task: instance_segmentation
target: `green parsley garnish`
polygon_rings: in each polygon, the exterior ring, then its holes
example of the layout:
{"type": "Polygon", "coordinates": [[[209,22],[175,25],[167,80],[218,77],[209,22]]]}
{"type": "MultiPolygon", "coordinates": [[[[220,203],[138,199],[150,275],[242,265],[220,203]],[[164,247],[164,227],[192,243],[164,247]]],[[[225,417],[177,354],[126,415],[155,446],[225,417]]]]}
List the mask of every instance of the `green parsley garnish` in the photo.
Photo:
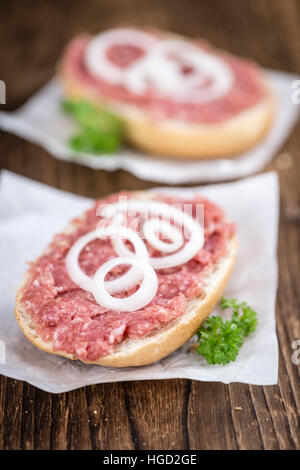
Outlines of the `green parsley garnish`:
{"type": "Polygon", "coordinates": [[[223,321],[222,316],[215,316],[209,317],[203,325],[198,329],[197,333],[199,344],[196,349],[197,353],[204,356],[208,364],[220,364],[224,365],[236,360],[237,356],[242,345],[245,337],[256,330],[257,322],[257,313],[245,302],[240,303],[235,299],[230,299],[222,298],[220,304],[222,310],[229,308],[233,309],[231,320],[223,321]]]}
{"type": "Polygon", "coordinates": [[[73,117],[82,129],[70,139],[69,144],[71,148],[77,152],[84,152],[100,154],[107,153],[114,153],[120,148],[122,141],[122,126],[120,120],[114,115],[106,110],[98,108],[87,102],[83,101],[77,101],[67,100],[62,103],[62,109],[73,117]]]}

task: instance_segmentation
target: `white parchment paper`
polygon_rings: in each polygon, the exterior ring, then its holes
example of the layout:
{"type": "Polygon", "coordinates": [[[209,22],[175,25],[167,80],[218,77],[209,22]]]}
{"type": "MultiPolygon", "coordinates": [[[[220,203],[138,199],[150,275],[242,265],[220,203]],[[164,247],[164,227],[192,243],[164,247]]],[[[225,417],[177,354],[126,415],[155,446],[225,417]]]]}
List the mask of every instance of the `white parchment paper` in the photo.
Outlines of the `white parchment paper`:
{"type": "Polygon", "coordinates": [[[275,302],[277,282],[277,266],[276,255],[278,212],[278,182],[276,173],[268,173],[238,182],[192,189],[167,189],[187,195],[197,190],[224,207],[229,217],[238,224],[239,252],[233,275],[226,289],[226,295],[247,301],[259,314],[258,330],[246,340],[236,361],[225,366],[208,366],[203,358],[189,351],[192,340],[167,358],[149,366],[121,369],[91,366],[59,357],[40,351],[25,338],[14,317],[15,292],[26,269],[26,261],[35,259],[51,239],[54,233],[63,230],[69,219],[79,214],[91,204],[90,200],[66,193],[5,171],[1,174],[0,186],[0,373],[16,379],[24,380],[44,390],[57,393],[96,383],[150,379],[187,378],[204,381],[239,382],[267,385],[276,383],[278,370],[278,349],[275,328],[275,302]]]}
{"type": "Polygon", "coordinates": [[[277,98],[278,106],[276,117],[270,131],[263,141],[252,149],[232,159],[213,160],[203,161],[171,160],[160,158],[154,158],[137,151],[127,148],[114,155],[99,156],[83,153],[75,155],[69,148],[67,144],[69,137],[75,132],[75,126],[71,119],[62,112],[60,108],[62,93],[55,78],[51,81],[31,98],[23,107],[13,113],[0,113],[0,128],[16,134],[41,145],[57,158],[64,160],[77,162],[95,169],[104,169],[108,171],[112,171],[120,168],[129,171],[141,179],[170,184],[179,184],[191,182],[206,182],[230,180],[250,175],[262,169],[272,158],[283,144],[295,123],[299,113],[299,107],[291,102],[291,83],[299,77],[291,74],[271,71],[268,73],[272,87],[277,98]]]}

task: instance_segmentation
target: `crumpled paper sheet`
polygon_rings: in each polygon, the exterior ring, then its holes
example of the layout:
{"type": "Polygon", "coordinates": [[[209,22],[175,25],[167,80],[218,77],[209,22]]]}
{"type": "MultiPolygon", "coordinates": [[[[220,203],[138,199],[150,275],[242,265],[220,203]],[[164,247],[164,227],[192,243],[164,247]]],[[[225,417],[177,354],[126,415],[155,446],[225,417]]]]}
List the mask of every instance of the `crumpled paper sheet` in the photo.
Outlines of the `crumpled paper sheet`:
{"type": "Polygon", "coordinates": [[[300,107],[292,103],[291,96],[291,83],[299,77],[294,75],[281,72],[270,71],[268,74],[278,101],[278,107],[276,117],[270,131],[263,141],[252,149],[232,159],[210,160],[205,161],[171,160],[152,157],[131,149],[125,148],[115,155],[99,156],[81,153],[76,155],[69,148],[67,144],[69,137],[74,133],[76,128],[70,117],[66,116],[60,109],[62,94],[57,81],[53,79],[30,99],[22,108],[12,113],[0,113],[0,128],[16,134],[41,145],[57,158],[64,160],[77,162],[92,168],[112,171],[120,168],[132,173],[139,178],[166,184],[178,184],[196,182],[209,182],[230,180],[250,175],[262,169],[274,156],[286,139],[297,119],[300,107]]]}
{"type": "Polygon", "coordinates": [[[69,220],[89,207],[92,201],[41,184],[3,170],[0,181],[0,340],[2,347],[0,358],[0,373],[9,377],[26,381],[44,390],[57,393],[75,389],[85,385],[108,382],[151,379],[188,378],[201,381],[240,382],[264,385],[276,384],[278,371],[278,348],[275,327],[275,303],[277,283],[277,261],[276,256],[279,198],[277,173],[268,173],[237,182],[192,189],[167,189],[184,196],[200,190],[202,194],[224,207],[228,215],[238,225],[239,253],[234,272],[225,292],[227,296],[247,301],[258,312],[259,320],[257,331],[247,338],[236,361],[225,366],[209,366],[201,356],[189,351],[193,339],[168,357],[156,363],[146,366],[121,369],[89,365],[63,358],[40,351],[26,339],[17,323],[14,315],[15,293],[26,269],[26,261],[35,259],[50,241],[54,233],[63,230],[69,220]],[[6,350],[6,362],[4,365],[3,348],[4,343],[6,350]]]}

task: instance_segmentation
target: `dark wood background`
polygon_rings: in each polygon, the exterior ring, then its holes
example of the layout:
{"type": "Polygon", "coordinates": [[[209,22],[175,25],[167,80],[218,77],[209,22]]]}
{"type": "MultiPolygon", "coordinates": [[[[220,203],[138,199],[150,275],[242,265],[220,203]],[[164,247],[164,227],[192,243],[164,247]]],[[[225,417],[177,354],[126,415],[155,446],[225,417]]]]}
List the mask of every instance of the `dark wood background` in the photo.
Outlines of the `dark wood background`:
{"type": "MultiPolygon", "coordinates": [[[[269,167],[278,171],[281,185],[281,214],[279,252],[280,270],[277,309],[277,323],[280,351],[279,386],[264,387],[236,384],[202,383],[184,380],[151,381],[97,385],[58,395],[43,392],[28,384],[0,377],[0,449],[254,449],[300,449],[299,411],[300,407],[300,367],[291,362],[291,343],[300,337],[299,317],[300,295],[299,285],[300,263],[300,185],[299,124],[285,146],[269,167]]],[[[66,42],[74,35],[84,30],[94,32],[112,26],[123,24],[150,25],[190,35],[204,36],[217,46],[225,48],[235,53],[251,57],[265,66],[300,73],[300,0],[294,0],[168,0],[39,1],[2,1],[0,5],[1,27],[0,32],[0,77],[7,84],[7,105],[1,109],[14,110],[53,75],[56,62],[66,42]]],[[[56,187],[90,197],[100,197],[117,190],[146,188],[152,186],[121,170],[111,173],[96,171],[77,165],[58,161],[41,148],[16,137],[2,132],[0,155],[2,167],[56,187]]]]}

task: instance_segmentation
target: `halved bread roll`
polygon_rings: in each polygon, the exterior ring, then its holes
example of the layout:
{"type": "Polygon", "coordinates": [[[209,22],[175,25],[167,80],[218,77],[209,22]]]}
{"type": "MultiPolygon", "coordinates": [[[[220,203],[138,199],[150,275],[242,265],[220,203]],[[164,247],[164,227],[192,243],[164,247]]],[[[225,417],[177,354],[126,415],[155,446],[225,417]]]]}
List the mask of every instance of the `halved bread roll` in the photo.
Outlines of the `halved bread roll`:
{"type": "MultiPolygon", "coordinates": [[[[107,82],[107,77],[95,76],[87,66],[85,58],[88,47],[93,38],[82,36],[74,40],[67,49],[60,63],[58,74],[66,98],[74,100],[85,100],[112,112],[120,118],[124,125],[125,137],[132,145],[157,156],[196,159],[204,159],[233,157],[257,144],[266,134],[273,120],[276,107],[276,100],[267,76],[260,68],[243,59],[235,57],[223,51],[219,51],[197,42],[198,52],[208,54],[227,66],[233,76],[233,82],[224,95],[197,104],[195,89],[195,100],[193,104],[191,89],[188,103],[183,98],[176,102],[176,93],[164,95],[165,90],[158,92],[154,86],[150,97],[135,93],[132,86],[128,92],[125,80],[118,85],[107,82]]],[[[177,35],[159,32],[159,40],[181,41],[185,44],[191,44],[195,49],[195,43],[177,35]]],[[[149,73],[153,73],[156,80],[161,75],[162,84],[165,79],[162,70],[155,71],[151,69],[149,73]]],[[[185,60],[183,52],[179,60],[185,60]]],[[[115,29],[117,35],[122,30],[115,29]]],[[[149,79],[145,71],[145,80],[149,79]]],[[[126,41],[122,35],[122,42],[126,41]]]]}
{"type": "MultiPolygon", "coordinates": [[[[211,313],[221,297],[232,271],[237,253],[237,239],[235,233],[227,240],[224,254],[217,261],[207,275],[203,276],[201,293],[186,300],[184,313],[166,323],[140,338],[134,338],[124,337],[122,341],[114,345],[113,351],[94,360],[84,359],[84,362],[88,363],[114,367],[138,366],[153,363],[170,354],[190,339],[198,328],[211,313]]],[[[17,320],[26,337],[41,350],[71,359],[78,359],[77,353],[70,353],[53,347],[53,339],[45,341],[37,330],[33,317],[28,308],[28,302],[23,298],[24,290],[28,284],[33,282],[32,274],[29,270],[25,275],[19,287],[16,298],[16,305],[15,312],[17,320]]],[[[82,222],[78,219],[67,226],[64,233],[69,235],[76,231],[82,222]]],[[[147,192],[136,192],[134,198],[147,199],[152,198],[155,193],[147,192]]],[[[47,255],[48,248],[44,251],[47,255]]]]}

